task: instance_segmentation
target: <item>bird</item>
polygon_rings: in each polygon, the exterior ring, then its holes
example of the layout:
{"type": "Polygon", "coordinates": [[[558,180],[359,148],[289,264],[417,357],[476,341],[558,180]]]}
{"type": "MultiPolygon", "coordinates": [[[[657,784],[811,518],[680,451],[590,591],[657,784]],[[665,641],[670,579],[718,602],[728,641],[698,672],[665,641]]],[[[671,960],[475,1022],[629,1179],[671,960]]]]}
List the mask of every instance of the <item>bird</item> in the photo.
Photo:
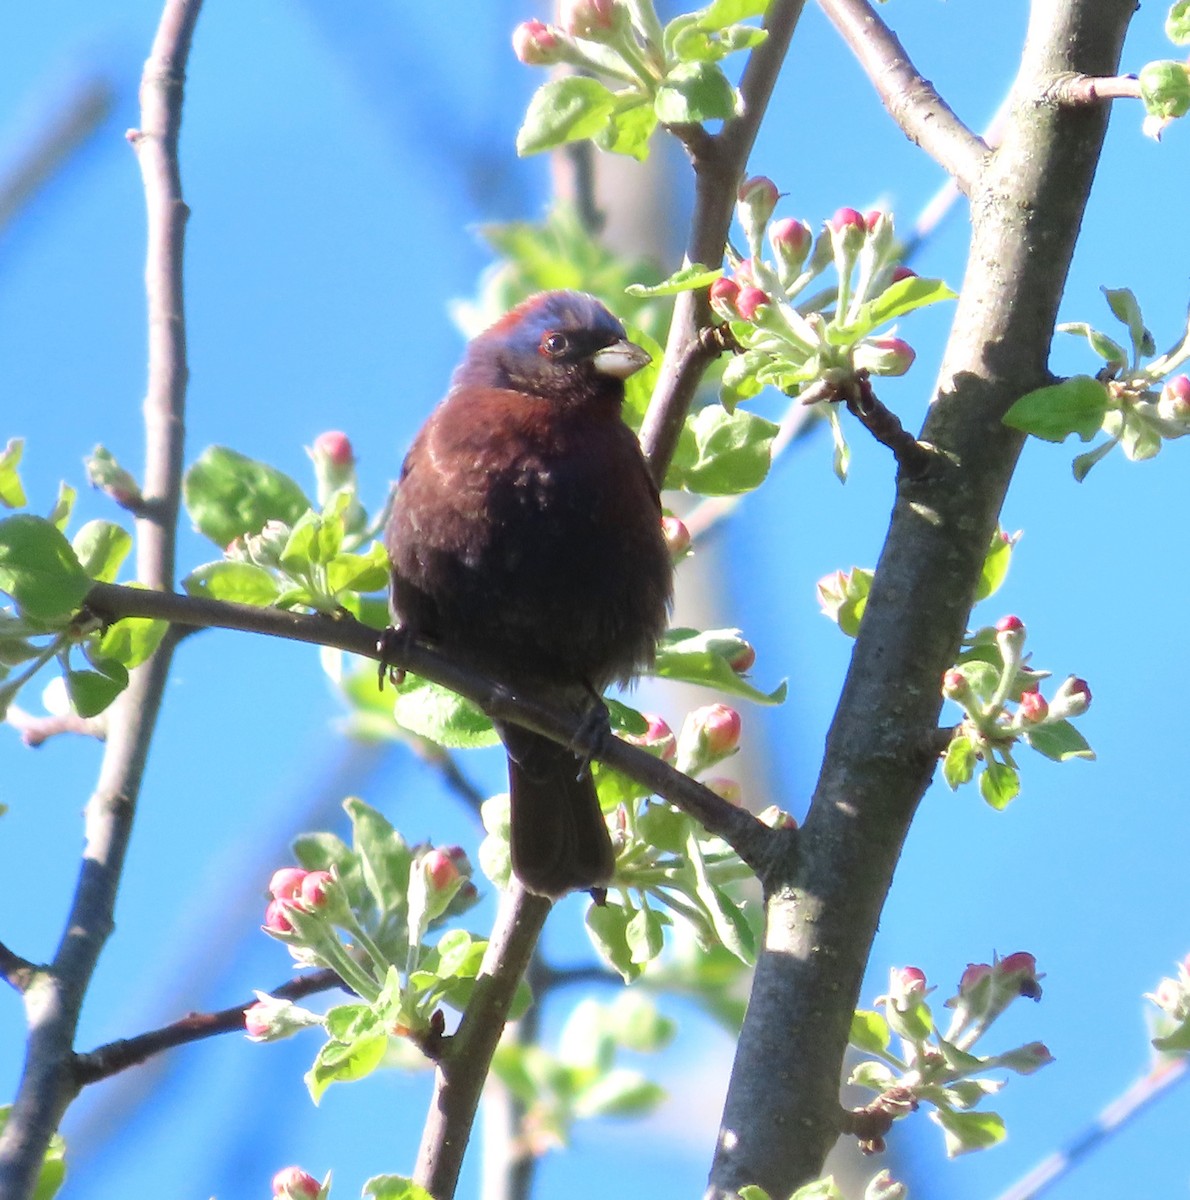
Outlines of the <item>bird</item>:
{"type": "MultiPolygon", "coordinates": [[[[599,696],[613,682],[625,684],[654,661],[656,643],[666,627],[672,594],[672,561],[663,535],[659,494],[636,436],[623,420],[624,381],[651,360],[628,336],[623,325],[596,297],[577,291],[548,291],[529,297],[469,342],[445,395],[414,439],[402,466],[384,538],[391,565],[390,607],[395,627],[531,698],[553,704],[606,730],[609,718],[599,696]]],[[[496,723],[508,757],[511,869],[527,890],[551,898],[606,886],[613,876],[615,855],[590,772],[577,752],[509,722],[496,723]]]]}

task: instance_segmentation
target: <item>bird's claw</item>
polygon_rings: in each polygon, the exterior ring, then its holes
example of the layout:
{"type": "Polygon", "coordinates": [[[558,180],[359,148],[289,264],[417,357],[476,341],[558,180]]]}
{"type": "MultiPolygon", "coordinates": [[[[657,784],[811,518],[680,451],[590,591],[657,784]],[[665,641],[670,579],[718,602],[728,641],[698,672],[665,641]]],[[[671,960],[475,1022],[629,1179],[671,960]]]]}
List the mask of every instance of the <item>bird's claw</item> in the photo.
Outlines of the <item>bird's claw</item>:
{"type": "Polygon", "coordinates": [[[412,636],[407,628],[400,626],[388,626],[379,634],[376,647],[379,658],[378,671],[378,686],[382,692],[386,679],[395,686],[399,686],[403,681],[406,673],[403,667],[393,665],[391,660],[400,657],[409,650],[412,640],[412,636]]]}
{"type": "Polygon", "coordinates": [[[597,757],[611,735],[611,723],[609,713],[601,698],[594,696],[594,702],[586,710],[569,744],[570,749],[580,761],[579,771],[576,778],[580,780],[589,775],[591,760],[597,757]]]}

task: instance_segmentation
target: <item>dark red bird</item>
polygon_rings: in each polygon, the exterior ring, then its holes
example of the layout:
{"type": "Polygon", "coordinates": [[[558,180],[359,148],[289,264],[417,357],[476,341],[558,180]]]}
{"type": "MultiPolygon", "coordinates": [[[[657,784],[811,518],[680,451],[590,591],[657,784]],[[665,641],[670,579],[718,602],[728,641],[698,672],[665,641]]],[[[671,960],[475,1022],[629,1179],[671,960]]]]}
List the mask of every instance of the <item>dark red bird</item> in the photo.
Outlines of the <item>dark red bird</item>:
{"type": "MultiPolygon", "coordinates": [[[[596,298],[560,290],[531,297],[470,343],[447,394],[419,433],[404,463],[385,539],[392,564],[391,606],[398,625],[529,696],[588,713],[597,694],[613,681],[625,682],[652,660],[672,591],[672,567],[662,533],[659,497],[635,437],[620,417],[625,379],[649,361],[646,353],[628,340],[622,325],[596,298]]],[[[606,884],[613,874],[614,854],[592,781],[573,751],[513,726],[498,727],[509,756],[512,869],[528,889],[549,896],[606,884]]]]}

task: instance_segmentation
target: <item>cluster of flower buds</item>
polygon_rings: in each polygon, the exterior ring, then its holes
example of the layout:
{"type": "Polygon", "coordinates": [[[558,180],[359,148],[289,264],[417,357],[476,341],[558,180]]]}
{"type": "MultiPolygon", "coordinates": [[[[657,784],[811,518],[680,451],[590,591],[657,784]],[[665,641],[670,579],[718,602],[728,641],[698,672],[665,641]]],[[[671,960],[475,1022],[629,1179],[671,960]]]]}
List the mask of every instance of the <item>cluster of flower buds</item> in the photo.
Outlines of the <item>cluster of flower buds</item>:
{"type": "Polygon", "coordinates": [[[294,867],[279,868],[271,877],[268,889],[271,898],[266,906],[264,928],[273,935],[284,936],[294,933],[294,925],[291,918],[294,908],[310,914],[326,910],[336,887],[336,882],[331,871],[310,871],[294,867]]]}
{"type": "Polygon", "coordinates": [[[548,24],[536,19],[523,22],[514,29],[512,37],[513,50],[519,61],[529,66],[549,66],[562,63],[597,70],[608,63],[596,48],[620,46],[631,51],[633,45],[623,46],[624,39],[632,37],[630,14],[622,0],[561,0],[557,24],[548,24]]]}
{"type": "Polygon", "coordinates": [[[1035,956],[1028,952],[1018,951],[1003,957],[994,957],[993,963],[970,963],[961,976],[957,995],[946,1003],[955,1012],[946,1038],[963,1048],[970,1046],[1018,997],[1039,1001],[1042,994],[1035,956]]]}

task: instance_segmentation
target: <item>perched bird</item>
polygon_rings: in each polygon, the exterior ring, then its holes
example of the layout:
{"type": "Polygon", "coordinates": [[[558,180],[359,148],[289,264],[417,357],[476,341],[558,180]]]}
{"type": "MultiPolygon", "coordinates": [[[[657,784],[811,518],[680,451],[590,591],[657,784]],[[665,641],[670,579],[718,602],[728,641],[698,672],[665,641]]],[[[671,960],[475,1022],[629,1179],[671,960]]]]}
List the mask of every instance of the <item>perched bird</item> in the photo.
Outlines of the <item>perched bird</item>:
{"type": "MultiPolygon", "coordinates": [[[[653,660],[656,641],[664,629],[672,588],[672,567],[662,531],[659,497],[634,434],[622,421],[623,381],[650,360],[646,353],[628,340],[622,325],[595,297],[557,290],[530,297],[470,343],[445,397],[420,431],[405,459],[385,537],[392,568],[391,606],[396,624],[520,692],[586,715],[611,681],[625,682],[653,660]]],[[[527,889],[551,897],[608,883],[615,857],[591,778],[574,751],[512,725],[498,726],[509,760],[512,867],[527,889]]]]}

